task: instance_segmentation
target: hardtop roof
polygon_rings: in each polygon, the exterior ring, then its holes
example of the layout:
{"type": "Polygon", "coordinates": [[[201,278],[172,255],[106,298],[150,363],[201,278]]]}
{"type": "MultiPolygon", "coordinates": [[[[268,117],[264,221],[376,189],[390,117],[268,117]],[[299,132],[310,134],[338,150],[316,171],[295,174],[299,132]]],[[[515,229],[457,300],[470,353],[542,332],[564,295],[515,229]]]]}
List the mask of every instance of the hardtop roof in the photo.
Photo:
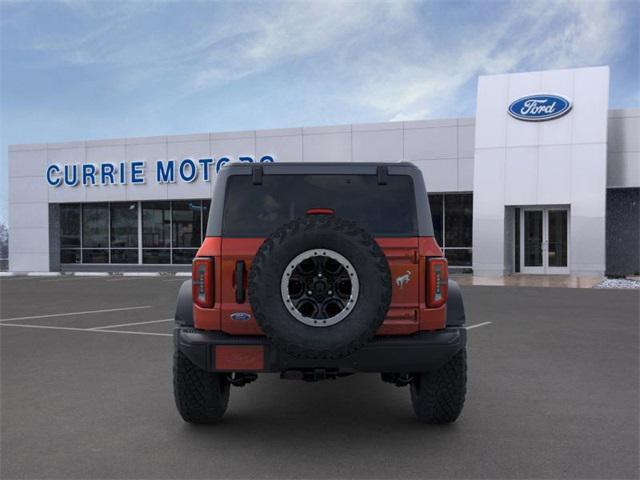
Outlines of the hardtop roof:
{"type": "Polygon", "coordinates": [[[243,162],[226,164],[220,171],[217,178],[213,194],[213,200],[209,215],[207,230],[207,236],[220,236],[222,232],[222,224],[223,210],[226,198],[226,191],[227,181],[230,177],[238,175],[252,175],[259,174],[255,178],[253,185],[258,186],[262,184],[260,177],[264,175],[381,175],[407,175],[412,177],[417,214],[419,236],[433,236],[433,226],[425,184],[421,170],[414,163],[403,161],[399,162],[293,162],[255,163],[243,162]],[[384,167],[383,173],[378,169],[384,167]]]}

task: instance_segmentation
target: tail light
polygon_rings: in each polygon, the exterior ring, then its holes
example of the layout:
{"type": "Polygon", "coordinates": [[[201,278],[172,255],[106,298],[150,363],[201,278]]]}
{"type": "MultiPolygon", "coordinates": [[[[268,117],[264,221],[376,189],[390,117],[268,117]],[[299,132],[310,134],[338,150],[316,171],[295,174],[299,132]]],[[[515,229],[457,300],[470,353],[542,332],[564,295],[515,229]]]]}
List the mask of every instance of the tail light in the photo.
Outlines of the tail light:
{"type": "Polygon", "coordinates": [[[335,210],[330,208],[308,208],[310,209],[306,210],[306,215],[335,215],[335,210]]]}
{"type": "Polygon", "coordinates": [[[448,263],[446,259],[442,258],[429,258],[427,261],[427,304],[429,307],[436,308],[446,304],[448,293],[448,263]]]}
{"type": "Polygon", "coordinates": [[[193,260],[192,267],[192,296],[194,303],[203,308],[209,308],[213,306],[214,302],[214,262],[213,258],[202,257],[198,257],[193,260]]]}

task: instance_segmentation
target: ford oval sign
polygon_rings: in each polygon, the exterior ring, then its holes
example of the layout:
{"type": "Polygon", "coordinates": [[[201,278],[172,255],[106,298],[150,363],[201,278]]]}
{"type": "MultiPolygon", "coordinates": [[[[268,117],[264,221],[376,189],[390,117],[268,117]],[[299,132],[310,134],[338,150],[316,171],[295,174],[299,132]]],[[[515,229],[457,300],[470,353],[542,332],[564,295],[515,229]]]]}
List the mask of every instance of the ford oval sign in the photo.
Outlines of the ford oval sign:
{"type": "Polygon", "coordinates": [[[554,119],[563,116],[571,110],[572,104],[568,98],[562,96],[549,94],[537,94],[519,98],[510,104],[508,110],[510,115],[517,119],[527,121],[542,121],[554,119]]]}

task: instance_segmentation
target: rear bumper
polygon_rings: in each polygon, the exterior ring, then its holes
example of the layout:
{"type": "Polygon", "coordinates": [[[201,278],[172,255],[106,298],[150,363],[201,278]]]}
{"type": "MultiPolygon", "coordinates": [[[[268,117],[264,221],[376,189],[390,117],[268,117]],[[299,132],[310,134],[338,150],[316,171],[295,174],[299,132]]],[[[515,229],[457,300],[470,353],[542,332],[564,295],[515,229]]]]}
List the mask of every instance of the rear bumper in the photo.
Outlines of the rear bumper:
{"type": "Polygon", "coordinates": [[[397,373],[420,372],[435,370],[445,363],[466,345],[466,330],[462,327],[453,327],[431,332],[424,332],[406,336],[379,336],[352,354],[343,358],[330,360],[295,358],[271,344],[267,338],[262,336],[234,336],[219,332],[199,330],[188,327],[175,327],[174,338],[178,349],[200,368],[207,371],[229,371],[272,372],[324,370],[338,372],[376,372],[397,373]]]}

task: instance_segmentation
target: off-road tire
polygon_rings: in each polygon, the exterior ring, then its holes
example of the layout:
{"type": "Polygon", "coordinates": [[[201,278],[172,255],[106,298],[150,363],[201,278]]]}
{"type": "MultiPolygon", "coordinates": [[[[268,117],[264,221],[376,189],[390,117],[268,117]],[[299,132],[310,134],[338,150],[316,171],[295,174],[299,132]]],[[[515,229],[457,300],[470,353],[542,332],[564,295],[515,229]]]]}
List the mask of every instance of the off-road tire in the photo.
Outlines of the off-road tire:
{"type": "Polygon", "coordinates": [[[462,411],[465,399],[467,374],[466,349],[463,348],[445,364],[436,371],[419,373],[411,385],[411,400],[415,414],[420,421],[430,424],[444,424],[454,422],[462,411]]]}
{"type": "Polygon", "coordinates": [[[195,365],[183,354],[179,351],[175,351],[173,362],[173,381],[175,401],[178,410],[184,421],[196,424],[202,424],[215,423],[222,419],[228,405],[230,389],[230,385],[225,375],[218,373],[206,372],[195,365]]]}
{"type": "Polygon", "coordinates": [[[268,237],[259,249],[252,264],[248,285],[249,300],[257,323],[272,342],[292,356],[316,359],[334,359],[349,355],[371,340],[384,320],[389,308],[392,290],[390,269],[385,255],[372,236],[354,222],[329,215],[308,215],[292,221],[279,228],[268,237]],[[286,308],[281,293],[281,280],[283,273],[290,261],[302,252],[323,248],[333,250],[348,259],[356,271],[360,283],[358,299],[352,311],[338,323],[323,327],[309,326],[296,319],[286,308]]]}

